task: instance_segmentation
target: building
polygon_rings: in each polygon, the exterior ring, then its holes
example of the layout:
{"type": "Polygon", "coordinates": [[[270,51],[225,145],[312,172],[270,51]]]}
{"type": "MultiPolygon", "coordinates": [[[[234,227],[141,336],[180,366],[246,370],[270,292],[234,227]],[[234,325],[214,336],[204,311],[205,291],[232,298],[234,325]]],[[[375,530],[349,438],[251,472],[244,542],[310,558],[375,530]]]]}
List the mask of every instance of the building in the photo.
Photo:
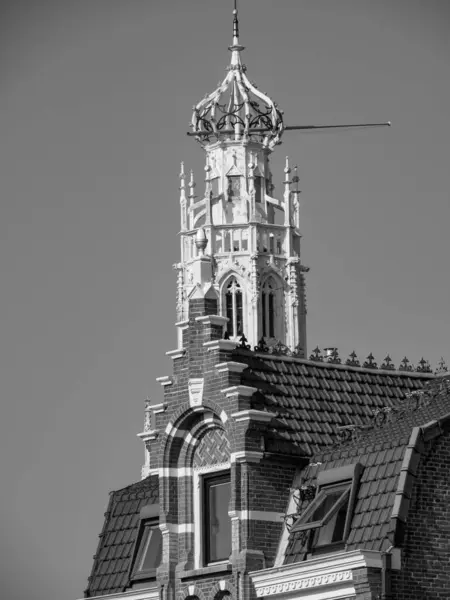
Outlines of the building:
{"type": "Polygon", "coordinates": [[[144,431],[138,435],[146,445],[142,480],[111,494],[85,597],[124,600],[244,600],[256,598],[352,600],[450,598],[450,578],[448,574],[449,532],[450,394],[444,365],[436,375],[423,360],[415,370],[405,360],[397,371],[388,356],[379,368],[371,355],[362,365],[353,353],[343,365],[336,349],[316,350],[307,358],[305,283],[306,269],[301,262],[298,176],[286,163],[282,198],[275,198],[269,159],[284,133],[283,115],[277,105],[250,82],[241,59],[237,14],[234,10],[230,67],[224,82],[193,109],[192,132],[205,149],[206,190],[201,200],[194,195],[193,177],[181,169],[181,259],[177,267],[177,348],[167,353],[173,360],[173,374],[158,378],[165,392],[161,404],[147,404],[144,431]]]}

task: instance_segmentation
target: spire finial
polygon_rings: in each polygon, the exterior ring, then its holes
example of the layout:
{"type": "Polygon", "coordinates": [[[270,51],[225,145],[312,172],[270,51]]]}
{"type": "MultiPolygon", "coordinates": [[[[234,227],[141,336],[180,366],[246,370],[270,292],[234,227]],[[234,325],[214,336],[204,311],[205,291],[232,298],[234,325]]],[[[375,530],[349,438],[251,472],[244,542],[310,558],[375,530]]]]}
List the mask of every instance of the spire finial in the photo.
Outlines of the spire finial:
{"type": "Polygon", "coordinates": [[[239,43],[239,39],[238,41],[239,35],[238,13],[237,4],[237,0],[234,0],[233,19],[233,45],[238,45],[239,43]]]}

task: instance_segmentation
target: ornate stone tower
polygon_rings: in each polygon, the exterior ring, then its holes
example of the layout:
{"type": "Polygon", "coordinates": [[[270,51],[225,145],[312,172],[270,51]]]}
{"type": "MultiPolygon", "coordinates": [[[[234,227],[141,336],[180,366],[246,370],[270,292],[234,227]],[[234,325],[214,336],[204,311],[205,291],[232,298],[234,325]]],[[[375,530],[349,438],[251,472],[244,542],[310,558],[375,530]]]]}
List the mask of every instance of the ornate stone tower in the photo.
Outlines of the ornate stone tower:
{"type": "Polygon", "coordinates": [[[286,158],[283,199],[275,199],[269,160],[270,154],[281,141],[284,128],[282,111],[247,78],[245,65],[240,61],[243,48],[239,43],[237,10],[234,10],[233,43],[230,48],[231,60],[226,77],[220,86],[195,106],[192,118],[192,133],[205,150],[205,191],[200,198],[196,196],[193,174],[187,177],[182,163],[180,176],[181,236],[181,262],[174,267],[178,270],[177,301],[177,315],[179,323],[187,318],[189,300],[207,293],[217,295],[220,316],[228,317],[226,328],[231,340],[245,334],[250,344],[254,347],[262,338],[267,345],[281,343],[306,354],[306,310],[304,272],[308,270],[301,264],[300,247],[299,189],[296,168],[293,178],[286,158]]]}

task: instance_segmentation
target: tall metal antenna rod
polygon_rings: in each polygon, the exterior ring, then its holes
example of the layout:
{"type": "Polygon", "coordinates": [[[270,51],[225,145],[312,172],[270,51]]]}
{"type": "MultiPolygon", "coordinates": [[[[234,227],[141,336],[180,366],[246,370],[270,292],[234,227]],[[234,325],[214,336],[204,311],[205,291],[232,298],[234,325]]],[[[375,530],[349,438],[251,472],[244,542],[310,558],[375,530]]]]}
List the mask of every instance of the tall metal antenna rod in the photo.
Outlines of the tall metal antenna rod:
{"type": "Polygon", "coordinates": [[[382,127],[391,126],[391,121],[386,122],[372,123],[350,124],[323,125],[300,125],[286,126],[284,130],[310,130],[325,129],[348,128],[365,128],[382,127]]]}
{"type": "MultiPolygon", "coordinates": [[[[322,125],[301,125],[285,126],[284,130],[314,130],[337,129],[371,128],[378,127],[387,127],[391,126],[391,121],[386,122],[372,123],[350,124],[322,125]]],[[[194,132],[187,132],[187,136],[211,136],[223,134],[233,134],[235,133],[234,129],[218,129],[216,134],[215,132],[206,130],[194,132]]],[[[271,130],[272,129],[262,127],[264,128],[253,128],[248,131],[248,135],[257,134],[262,134],[271,130]]]]}

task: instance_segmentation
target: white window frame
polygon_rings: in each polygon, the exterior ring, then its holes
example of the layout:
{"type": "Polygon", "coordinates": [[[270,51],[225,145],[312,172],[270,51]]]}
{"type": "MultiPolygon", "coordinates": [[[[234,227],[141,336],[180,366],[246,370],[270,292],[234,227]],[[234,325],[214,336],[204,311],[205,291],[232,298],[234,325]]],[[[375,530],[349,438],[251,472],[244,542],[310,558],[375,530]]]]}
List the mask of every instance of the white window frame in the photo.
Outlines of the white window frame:
{"type": "MultiPolygon", "coordinates": [[[[231,464],[228,462],[214,465],[197,468],[194,467],[193,480],[193,501],[194,523],[194,569],[200,569],[208,566],[205,561],[204,550],[204,504],[205,500],[204,495],[204,476],[219,475],[231,472],[231,464]]],[[[228,560],[213,562],[214,565],[227,564],[228,560]]]]}

